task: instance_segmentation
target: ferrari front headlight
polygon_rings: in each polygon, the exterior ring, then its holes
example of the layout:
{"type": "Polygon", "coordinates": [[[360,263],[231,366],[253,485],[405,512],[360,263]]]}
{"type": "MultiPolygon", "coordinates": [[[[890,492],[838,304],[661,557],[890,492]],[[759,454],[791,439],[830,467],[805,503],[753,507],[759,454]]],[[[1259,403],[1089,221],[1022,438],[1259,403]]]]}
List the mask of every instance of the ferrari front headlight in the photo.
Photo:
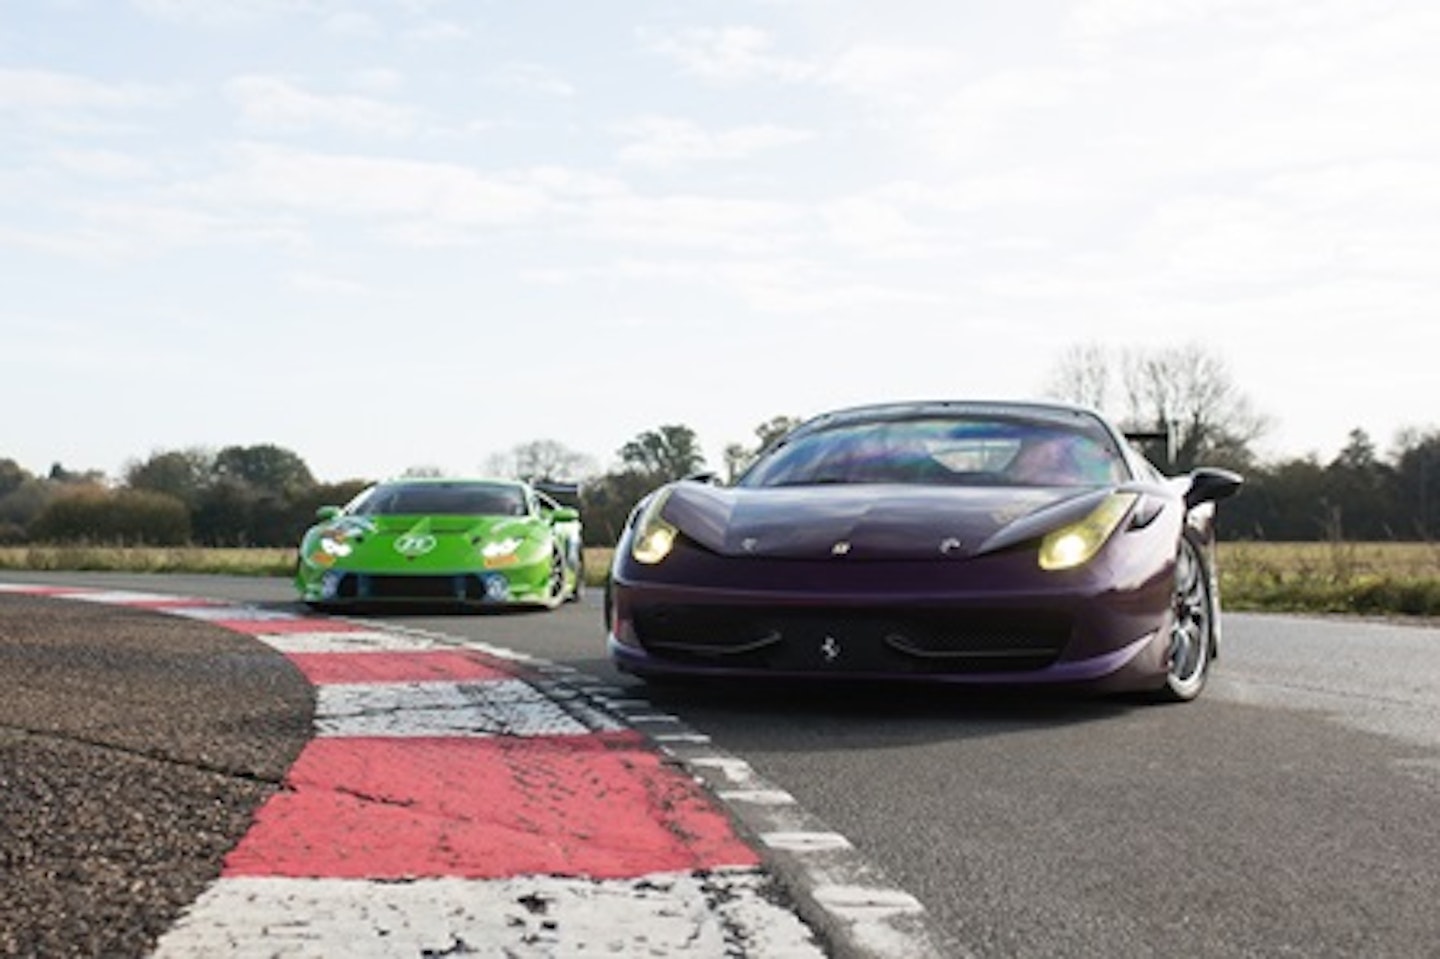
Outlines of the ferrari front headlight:
{"type": "Polygon", "coordinates": [[[640,563],[650,565],[658,564],[671,552],[678,534],[677,528],[662,517],[661,513],[668,496],[668,489],[658,494],[647,504],[636,522],[632,537],[631,554],[640,563]]]}
{"type": "Polygon", "coordinates": [[[1041,568],[1053,571],[1071,569],[1085,564],[1097,554],[1129,512],[1138,497],[1133,493],[1114,493],[1105,499],[1083,519],[1053,531],[1043,538],[1038,555],[1041,568]]]}

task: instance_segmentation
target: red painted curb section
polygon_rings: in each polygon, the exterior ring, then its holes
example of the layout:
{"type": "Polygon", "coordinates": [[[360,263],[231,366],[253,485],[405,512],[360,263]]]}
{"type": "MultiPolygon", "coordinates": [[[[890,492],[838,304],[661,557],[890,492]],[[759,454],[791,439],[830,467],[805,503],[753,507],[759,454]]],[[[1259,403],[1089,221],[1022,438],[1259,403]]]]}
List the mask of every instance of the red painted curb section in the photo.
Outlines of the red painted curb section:
{"type": "Polygon", "coordinates": [[[491,657],[476,651],[436,650],[432,651],[337,653],[289,653],[286,657],[298,667],[312,685],[348,683],[369,683],[447,681],[453,682],[510,679],[514,672],[499,664],[491,657]]]}
{"type": "Polygon", "coordinates": [[[305,748],[288,777],[289,790],[274,797],[259,810],[254,825],[226,861],[222,875],[391,879],[427,877],[498,878],[531,874],[631,878],[661,872],[759,865],[759,857],[739,839],[694,781],[665,765],[638,734],[629,731],[573,737],[378,739],[348,738],[314,740],[305,748]]]}
{"type": "Polygon", "coordinates": [[[822,956],[813,935],[790,908],[778,903],[756,852],[741,840],[698,781],[671,764],[642,735],[533,682],[502,656],[408,633],[339,621],[128,592],[1,585],[0,590],[158,608],[256,637],[286,655],[316,687],[317,729],[276,794],[258,810],[251,828],[224,862],[222,874],[157,942],[155,958],[497,955],[822,956]]]}

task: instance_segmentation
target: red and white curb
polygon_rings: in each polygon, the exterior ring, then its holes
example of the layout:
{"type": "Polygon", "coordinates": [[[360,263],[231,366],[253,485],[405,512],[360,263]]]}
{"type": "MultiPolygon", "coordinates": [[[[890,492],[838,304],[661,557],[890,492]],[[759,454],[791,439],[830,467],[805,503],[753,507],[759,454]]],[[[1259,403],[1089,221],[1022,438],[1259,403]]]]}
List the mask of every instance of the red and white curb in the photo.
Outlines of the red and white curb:
{"type": "Polygon", "coordinates": [[[827,830],[743,762],[713,749],[708,738],[598,679],[509,650],[431,633],[182,597],[125,591],[0,583],[2,591],[144,608],[197,619],[256,637],[285,655],[316,688],[315,734],[210,886],[157,943],[154,959],[204,957],[581,956],[940,956],[932,941],[920,905],[865,864],[845,838],[827,830]],[[738,835],[710,797],[715,794],[765,849],[764,857],[738,835]],[[776,872],[798,901],[795,909],[777,904],[776,872]],[[800,915],[825,932],[826,949],[800,915]]]}

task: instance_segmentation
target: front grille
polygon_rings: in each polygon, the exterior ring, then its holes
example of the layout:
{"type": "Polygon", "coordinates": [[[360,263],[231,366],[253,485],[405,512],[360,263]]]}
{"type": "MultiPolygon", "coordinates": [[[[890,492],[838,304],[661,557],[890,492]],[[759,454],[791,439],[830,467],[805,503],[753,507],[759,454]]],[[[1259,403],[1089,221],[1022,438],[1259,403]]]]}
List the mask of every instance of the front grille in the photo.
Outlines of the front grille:
{"type": "Polygon", "coordinates": [[[336,598],[342,600],[408,600],[420,602],[431,601],[453,602],[459,600],[474,602],[484,601],[486,597],[484,581],[478,576],[469,574],[451,575],[401,575],[345,574],[336,586],[336,598]]]}
{"type": "Polygon", "coordinates": [[[455,576],[402,576],[371,575],[364,577],[363,594],[375,599],[454,599],[457,595],[457,582],[455,576]]]}
{"type": "Polygon", "coordinates": [[[1060,656],[1072,631],[1070,615],[1050,610],[913,610],[863,609],[811,612],[790,608],[660,605],[635,610],[634,627],[639,642],[651,655],[680,662],[778,670],[914,674],[964,673],[1035,670],[1050,665],[1060,656]]]}

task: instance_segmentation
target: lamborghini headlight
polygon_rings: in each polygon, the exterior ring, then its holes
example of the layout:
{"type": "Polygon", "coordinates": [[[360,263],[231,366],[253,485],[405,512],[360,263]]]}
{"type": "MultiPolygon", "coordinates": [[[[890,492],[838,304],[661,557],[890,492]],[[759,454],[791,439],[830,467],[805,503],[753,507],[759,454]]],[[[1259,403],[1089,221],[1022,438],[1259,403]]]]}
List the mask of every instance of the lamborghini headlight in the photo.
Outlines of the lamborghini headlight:
{"type": "Polygon", "coordinates": [[[678,534],[677,527],[662,518],[661,513],[668,497],[668,489],[655,496],[645,507],[636,522],[632,537],[631,554],[641,564],[652,565],[659,563],[671,552],[678,534]]]}
{"type": "Polygon", "coordinates": [[[514,537],[508,537],[504,539],[487,542],[482,548],[481,552],[484,557],[490,559],[513,555],[522,545],[522,540],[514,537]]]}
{"type": "Polygon", "coordinates": [[[353,550],[352,545],[348,542],[348,538],[343,531],[327,531],[319,536],[319,549],[316,553],[314,558],[319,559],[323,556],[322,564],[327,564],[337,558],[347,557],[353,550]]]}
{"type": "Polygon", "coordinates": [[[1053,531],[1043,538],[1039,553],[1039,565],[1045,570],[1067,570],[1083,565],[1096,555],[1129,512],[1138,497],[1133,493],[1115,493],[1105,499],[1083,519],[1053,531]]]}

